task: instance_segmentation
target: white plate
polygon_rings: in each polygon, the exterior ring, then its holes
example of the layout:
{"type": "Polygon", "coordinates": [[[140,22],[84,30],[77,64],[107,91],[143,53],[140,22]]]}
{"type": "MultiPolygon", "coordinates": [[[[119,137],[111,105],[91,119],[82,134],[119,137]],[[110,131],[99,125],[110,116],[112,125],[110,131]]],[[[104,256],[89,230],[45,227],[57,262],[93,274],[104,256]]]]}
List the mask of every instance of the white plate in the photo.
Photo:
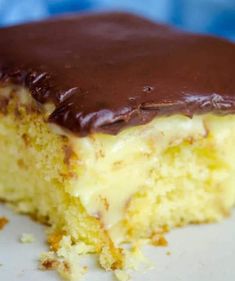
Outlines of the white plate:
{"type": "MultiPolygon", "coordinates": [[[[167,237],[169,243],[168,247],[162,248],[146,247],[143,252],[153,261],[155,268],[144,273],[138,273],[133,274],[133,281],[216,281],[235,281],[235,213],[233,216],[218,224],[189,226],[182,229],[173,230],[167,237]],[[166,254],[168,251],[172,252],[170,256],[166,254]]],[[[56,281],[60,280],[56,273],[51,271],[43,272],[37,270],[37,259],[41,252],[46,251],[47,247],[44,241],[45,238],[43,230],[43,226],[33,222],[28,218],[23,216],[15,215],[5,206],[0,206],[0,216],[5,216],[11,221],[0,233],[0,274],[0,281],[56,281]],[[32,233],[37,240],[31,244],[23,244],[19,243],[19,238],[22,233],[32,233]]],[[[109,281],[113,280],[111,274],[102,272],[91,261],[87,261],[89,264],[89,272],[85,277],[84,281],[109,281]]]]}

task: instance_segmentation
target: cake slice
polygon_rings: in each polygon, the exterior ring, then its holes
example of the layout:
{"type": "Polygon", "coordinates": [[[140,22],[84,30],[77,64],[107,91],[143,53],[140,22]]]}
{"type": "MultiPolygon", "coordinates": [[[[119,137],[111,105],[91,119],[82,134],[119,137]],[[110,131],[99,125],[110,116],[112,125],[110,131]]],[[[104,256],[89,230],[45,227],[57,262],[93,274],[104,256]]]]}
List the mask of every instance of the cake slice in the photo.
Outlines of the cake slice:
{"type": "MultiPolygon", "coordinates": [[[[107,270],[128,268],[122,244],[125,242],[134,243],[140,239],[148,239],[156,245],[162,243],[161,234],[167,229],[188,224],[218,221],[229,214],[235,202],[235,78],[235,45],[222,39],[186,33],[172,28],[154,23],[140,17],[123,13],[106,13],[67,17],[0,29],[0,198],[14,206],[17,211],[28,214],[49,226],[48,240],[51,248],[65,263],[54,263],[67,278],[73,279],[76,271],[76,255],[91,253],[98,254],[101,266],[107,270]]],[[[49,260],[43,259],[44,268],[52,265],[49,260]]]]}

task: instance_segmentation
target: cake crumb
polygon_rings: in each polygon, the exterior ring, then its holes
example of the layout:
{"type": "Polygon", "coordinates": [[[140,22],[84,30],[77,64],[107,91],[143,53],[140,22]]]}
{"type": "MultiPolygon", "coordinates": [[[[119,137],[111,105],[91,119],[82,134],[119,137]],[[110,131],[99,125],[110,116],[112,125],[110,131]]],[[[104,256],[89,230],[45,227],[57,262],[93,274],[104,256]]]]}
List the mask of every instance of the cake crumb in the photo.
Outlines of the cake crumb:
{"type": "Polygon", "coordinates": [[[60,232],[56,232],[52,233],[49,235],[47,240],[49,244],[52,251],[57,251],[59,248],[60,241],[62,240],[64,233],[62,232],[58,233],[60,232]]]}
{"type": "Polygon", "coordinates": [[[0,230],[4,229],[5,225],[10,221],[5,217],[0,217],[0,230]]]}
{"type": "Polygon", "coordinates": [[[166,240],[164,236],[160,235],[153,235],[152,239],[150,240],[152,240],[152,244],[155,246],[160,246],[164,247],[168,245],[168,241],[166,240]]]}
{"type": "Polygon", "coordinates": [[[88,271],[88,267],[86,266],[81,266],[79,263],[80,259],[80,255],[78,254],[74,251],[74,247],[72,247],[72,252],[71,249],[66,249],[65,254],[65,256],[61,255],[63,254],[59,252],[56,253],[52,251],[44,253],[41,254],[39,265],[39,269],[44,271],[49,270],[56,270],[63,279],[73,281],[82,280],[82,279],[84,275],[88,271]]]}
{"type": "Polygon", "coordinates": [[[164,233],[168,233],[169,231],[170,230],[168,225],[163,225],[162,228],[162,232],[164,233]]]}
{"type": "Polygon", "coordinates": [[[20,238],[20,242],[24,244],[29,244],[34,242],[35,240],[35,238],[32,234],[28,233],[23,233],[20,238]]]}
{"type": "Polygon", "coordinates": [[[170,250],[169,252],[168,250],[166,253],[167,256],[170,256],[171,254],[170,250]]]}
{"type": "Polygon", "coordinates": [[[59,264],[59,262],[55,256],[53,252],[48,252],[46,253],[42,253],[40,259],[39,269],[42,270],[52,270],[58,268],[59,264]]]}

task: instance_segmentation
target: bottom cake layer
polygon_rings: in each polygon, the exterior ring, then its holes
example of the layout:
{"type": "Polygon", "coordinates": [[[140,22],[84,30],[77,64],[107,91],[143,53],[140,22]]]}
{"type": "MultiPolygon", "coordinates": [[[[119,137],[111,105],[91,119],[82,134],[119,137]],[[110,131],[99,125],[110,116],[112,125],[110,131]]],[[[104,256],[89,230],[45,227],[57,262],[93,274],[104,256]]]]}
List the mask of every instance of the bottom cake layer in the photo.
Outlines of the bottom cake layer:
{"type": "Polygon", "coordinates": [[[126,129],[116,136],[106,135],[97,133],[83,138],[73,136],[45,122],[46,111],[38,108],[32,101],[26,102],[30,95],[26,90],[15,87],[7,87],[0,90],[0,140],[0,198],[15,207],[17,211],[28,214],[49,225],[48,240],[53,251],[57,252],[58,256],[66,261],[66,266],[60,266],[59,270],[68,278],[73,278],[77,271],[76,256],[88,253],[98,253],[101,265],[107,270],[128,267],[122,243],[127,242],[134,243],[140,239],[147,238],[156,245],[162,244],[161,235],[166,229],[191,223],[215,222],[228,215],[235,202],[235,115],[221,116],[203,115],[190,118],[179,115],[157,118],[145,125],[126,129]]]}

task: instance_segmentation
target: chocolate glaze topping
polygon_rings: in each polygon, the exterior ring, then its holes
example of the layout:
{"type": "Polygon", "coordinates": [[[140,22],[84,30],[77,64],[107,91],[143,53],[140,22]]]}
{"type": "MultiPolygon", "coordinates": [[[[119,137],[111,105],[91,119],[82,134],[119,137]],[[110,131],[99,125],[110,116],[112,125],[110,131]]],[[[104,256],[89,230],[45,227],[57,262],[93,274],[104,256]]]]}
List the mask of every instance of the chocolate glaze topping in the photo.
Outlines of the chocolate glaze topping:
{"type": "Polygon", "coordinates": [[[23,85],[30,89],[34,99],[40,103],[52,102],[55,106],[54,112],[50,115],[49,120],[81,136],[97,131],[114,134],[126,127],[147,123],[156,115],[169,115],[177,113],[189,116],[209,112],[217,114],[224,114],[235,113],[235,44],[224,40],[206,36],[190,34],[165,26],[157,24],[133,15],[121,13],[106,13],[104,14],[90,14],[79,16],[73,16],[7,28],[0,29],[0,81],[23,85]]]}

